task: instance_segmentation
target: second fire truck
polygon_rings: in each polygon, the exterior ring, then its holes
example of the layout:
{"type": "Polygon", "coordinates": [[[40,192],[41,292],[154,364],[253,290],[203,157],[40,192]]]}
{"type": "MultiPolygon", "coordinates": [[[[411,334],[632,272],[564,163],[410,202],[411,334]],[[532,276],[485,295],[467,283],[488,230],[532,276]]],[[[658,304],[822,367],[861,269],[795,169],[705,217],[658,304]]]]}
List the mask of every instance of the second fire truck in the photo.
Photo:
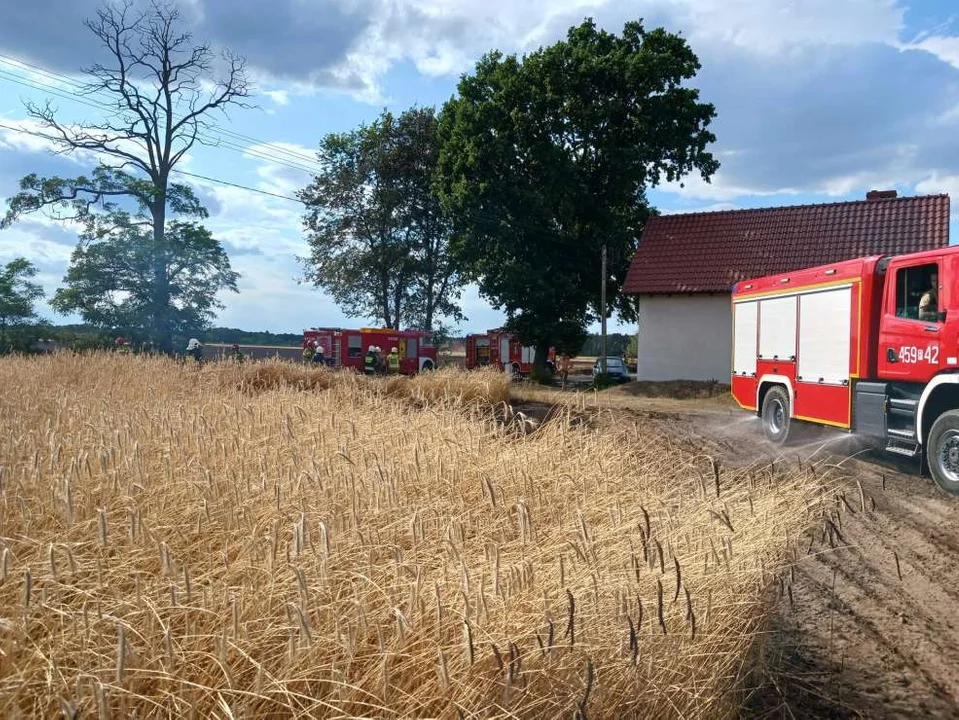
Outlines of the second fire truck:
{"type": "Polygon", "coordinates": [[[881,439],[887,451],[924,460],[937,486],[950,493],[959,494],[959,247],[948,248],[898,256],[874,256],[736,283],[733,293],[732,395],[742,407],[760,415],[765,436],[778,444],[786,441],[794,421],[805,421],[881,439]]]}
{"type": "MultiPolygon", "coordinates": [[[[526,375],[533,369],[535,348],[523,345],[512,333],[501,329],[492,329],[483,334],[471,334],[466,336],[466,358],[465,362],[467,369],[489,366],[497,367],[514,375],[526,375]]],[[[555,371],[555,350],[550,348],[547,358],[547,367],[551,373],[555,371]]]]}

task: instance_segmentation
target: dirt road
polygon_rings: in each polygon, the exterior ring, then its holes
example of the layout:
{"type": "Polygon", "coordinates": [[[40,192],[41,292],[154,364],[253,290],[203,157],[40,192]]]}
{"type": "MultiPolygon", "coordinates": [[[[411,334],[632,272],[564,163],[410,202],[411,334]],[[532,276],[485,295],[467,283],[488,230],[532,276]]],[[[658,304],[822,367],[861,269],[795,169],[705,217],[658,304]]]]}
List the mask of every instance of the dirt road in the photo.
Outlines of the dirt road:
{"type": "MultiPolygon", "coordinates": [[[[732,466],[769,461],[808,465],[812,462],[840,463],[846,472],[838,504],[841,538],[835,546],[814,547],[799,560],[791,580],[791,599],[784,593],[771,623],[765,648],[769,673],[748,699],[744,718],[842,718],[959,717],[959,497],[948,496],[918,472],[918,461],[892,457],[836,430],[805,429],[800,440],[782,450],[764,441],[758,419],[734,405],[728,395],[688,400],[633,396],[645,391],[634,384],[596,395],[589,403],[609,410],[613,418],[649,421],[732,466]]],[[[561,402],[562,396],[528,394],[525,401],[561,402]]]]}
{"type": "Polygon", "coordinates": [[[842,462],[850,477],[843,487],[841,530],[845,545],[808,554],[796,567],[791,601],[782,597],[766,647],[772,675],[749,701],[747,717],[959,717],[959,500],[938,491],[929,478],[909,472],[918,461],[897,461],[842,434],[826,430],[808,432],[801,443],[782,452],[764,442],[758,420],[722,402],[672,403],[637,398],[630,412],[658,419],[672,432],[687,434],[723,457],[726,463],[747,463],[761,457],[802,463],[826,457],[829,462],[842,462]]]}

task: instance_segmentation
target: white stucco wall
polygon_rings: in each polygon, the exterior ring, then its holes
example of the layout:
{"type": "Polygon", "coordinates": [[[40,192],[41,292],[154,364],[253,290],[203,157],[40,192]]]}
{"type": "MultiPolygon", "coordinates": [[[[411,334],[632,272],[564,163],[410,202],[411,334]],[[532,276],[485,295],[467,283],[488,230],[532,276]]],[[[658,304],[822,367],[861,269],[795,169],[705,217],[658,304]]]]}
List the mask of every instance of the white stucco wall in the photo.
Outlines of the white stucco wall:
{"type": "Polygon", "coordinates": [[[731,298],[729,294],[706,295],[639,296],[638,352],[637,380],[715,380],[728,384],[731,371],[731,298]]]}

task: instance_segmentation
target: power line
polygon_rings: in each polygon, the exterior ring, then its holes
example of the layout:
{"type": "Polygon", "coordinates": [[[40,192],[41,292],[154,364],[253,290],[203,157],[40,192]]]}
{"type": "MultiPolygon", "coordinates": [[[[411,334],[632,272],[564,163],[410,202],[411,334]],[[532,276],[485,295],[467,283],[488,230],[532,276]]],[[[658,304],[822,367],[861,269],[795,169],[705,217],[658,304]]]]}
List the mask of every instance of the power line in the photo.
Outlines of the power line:
{"type": "MultiPolygon", "coordinates": [[[[214,134],[197,133],[197,139],[200,144],[210,147],[222,147],[271,163],[313,175],[320,172],[319,164],[316,160],[296,151],[222,128],[211,122],[205,121],[204,129],[214,134]],[[253,143],[254,147],[244,147],[236,141],[253,143]]],[[[0,79],[102,111],[113,113],[117,110],[101,101],[95,101],[87,98],[106,95],[101,91],[81,92],[83,85],[64,75],[47,71],[42,68],[9,56],[0,54],[0,63],[17,68],[22,65],[75,89],[60,88],[18,76],[0,67],[0,79]]]]}
{"type": "MultiPolygon", "coordinates": [[[[265,195],[298,203],[303,203],[297,198],[252,187],[208,176],[173,168],[172,172],[183,175],[200,179],[265,195]]],[[[0,128],[11,131],[25,134],[51,141],[58,140],[52,136],[42,133],[12,126],[0,123],[0,128]]]]}
{"type": "MultiPolygon", "coordinates": [[[[69,75],[48,70],[44,68],[21,59],[0,53],[0,62],[17,68],[26,67],[57,82],[63,83],[75,88],[75,91],[67,91],[79,98],[84,95],[97,94],[103,94],[103,91],[85,92],[75,92],[85,90],[86,86],[69,75]]],[[[293,158],[309,162],[316,162],[314,157],[271,143],[221,127],[215,123],[209,122],[209,127],[223,134],[270,149],[277,153],[285,154],[293,158]]]]}
{"type": "Polygon", "coordinates": [[[303,202],[296,198],[280,194],[249,187],[244,185],[182,170],[174,169],[173,172],[183,175],[213,182],[262,194],[277,198],[299,203],[303,202]]]}

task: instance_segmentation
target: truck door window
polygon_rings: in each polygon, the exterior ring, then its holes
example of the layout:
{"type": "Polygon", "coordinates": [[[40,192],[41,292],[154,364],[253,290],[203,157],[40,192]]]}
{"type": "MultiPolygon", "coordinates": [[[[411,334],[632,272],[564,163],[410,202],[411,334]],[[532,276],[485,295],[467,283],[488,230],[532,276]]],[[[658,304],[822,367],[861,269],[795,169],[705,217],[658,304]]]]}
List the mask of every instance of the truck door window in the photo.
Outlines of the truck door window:
{"type": "Polygon", "coordinates": [[[924,265],[902,268],[896,272],[896,316],[926,322],[937,322],[938,300],[938,287],[933,287],[934,281],[938,286],[938,267],[936,262],[924,265]],[[920,312],[920,305],[924,306],[920,312]]]}
{"type": "Polygon", "coordinates": [[[355,358],[362,355],[362,339],[360,335],[352,335],[348,337],[348,358],[355,358]]]}
{"type": "Polygon", "coordinates": [[[416,338],[410,338],[407,342],[407,358],[416,358],[418,354],[418,343],[416,338]]]}

